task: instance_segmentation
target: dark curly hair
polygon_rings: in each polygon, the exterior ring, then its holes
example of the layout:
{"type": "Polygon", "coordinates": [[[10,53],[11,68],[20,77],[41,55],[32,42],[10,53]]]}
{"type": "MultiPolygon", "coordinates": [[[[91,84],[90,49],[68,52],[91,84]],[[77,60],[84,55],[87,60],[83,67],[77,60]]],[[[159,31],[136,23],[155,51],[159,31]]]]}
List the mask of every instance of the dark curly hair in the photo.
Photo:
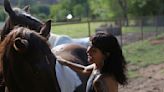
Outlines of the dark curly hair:
{"type": "Polygon", "coordinates": [[[111,34],[104,32],[98,32],[92,37],[91,38],[91,42],[93,46],[101,50],[101,51],[105,56],[106,54],[106,59],[104,61],[104,65],[100,72],[104,74],[108,74],[113,76],[119,84],[123,85],[127,84],[126,68],[126,64],[127,64],[122,53],[122,50],[118,42],[116,37],[111,34]]]}

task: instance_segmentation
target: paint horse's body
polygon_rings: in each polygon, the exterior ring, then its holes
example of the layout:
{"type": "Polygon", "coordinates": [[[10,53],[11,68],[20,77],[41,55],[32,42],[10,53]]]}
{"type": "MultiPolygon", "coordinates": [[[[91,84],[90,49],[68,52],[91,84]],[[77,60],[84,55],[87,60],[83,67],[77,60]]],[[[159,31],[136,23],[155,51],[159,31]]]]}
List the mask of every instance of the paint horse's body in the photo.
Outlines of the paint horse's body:
{"type": "Polygon", "coordinates": [[[77,38],[75,39],[74,37],[74,39],[66,35],[58,35],[51,33],[50,32],[50,36],[48,41],[49,41],[51,48],[55,47],[62,44],[71,43],[81,45],[87,48],[89,44],[89,37],[83,38],[77,38]]]}
{"type": "MultiPolygon", "coordinates": [[[[44,24],[36,19],[36,18],[29,16],[30,15],[25,13],[27,12],[23,12],[23,13],[18,11],[17,9],[16,13],[17,12],[16,14],[12,9],[9,2],[7,1],[9,0],[4,0],[4,6],[6,11],[9,15],[9,18],[5,24],[5,25],[2,30],[1,33],[1,40],[2,42],[6,35],[15,27],[13,26],[18,26],[29,27],[27,28],[32,29],[36,31],[37,32],[39,32],[43,25],[44,24]]],[[[58,48],[58,52],[62,52],[61,53],[55,54],[60,56],[62,55],[66,55],[61,57],[68,59],[66,60],[71,60],[73,62],[82,63],[80,64],[87,65],[88,63],[86,58],[87,58],[86,52],[86,48],[83,47],[76,44],[65,44],[64,46],[64,50],[61,51],[61,47],[59,45],[60,49],[60,51],[58,48]],[[66,56],[70,56],[71,57],[66,57],[66,56]],[[67,51],[69,50],[70,52],[67,51]],[[79,54],[80,53],[82,54],[79,54]]],[[[77,79],[77,77],[75,75],[75,73],[71,73],[67,72],[68,75],[73,74],[71,77],[69,75],[70,80],[69,78],[69,83],[63,82],[67,84],[64,85],[67,85],[71,90],[75,90],[73,89],[71,89],[78,86],[79,84],[80,83],[73,79],[77,79]],[[73,82],[72,80],[76,81],[77,82],[73,82]],[[72,85],[73,84],[75,85],[72,85]],[[70,86],[72,87],[69,87],[70,86]]],[[[80,78],[82,82],[82,87],[79,87],[74,91],[79,92],[84,92],[85,90],[85,84],[87,80],[87,78],[82,78],[82,76],[80,76],[80,78]]],[[[48,37],[49,32],[45,32],[43,35],[48,39],[49,35],[48,37]],[[45,34],[47,35],[44,35],[45,34]]],[[[62,91],[65,92],[74,92],[72,91],[66,90],[68,91],[62,91]]],[[[25,7],[24,10],[27,11],[27,8],[29,7],[25,7]]],[[[61,86],[60,84],[63,84],[61,83],[58,84],[61,86]]],[[[59,70],[58,68],[57,72],[59,70]]],[[[59,78],[58,81],[60,81],[59,78]]],[[[67,79],[68,79],[68,78],[64,78],[67,79]]],[[[54,51],[53,49],[52,51],[54,51]]],[[[54,53],[56,53],[55,51],[54,53]]]]}
{"type": "Polygon", "coordinates": [[[6,87],[7,85],[8,92],[60,92],[60,88],[56,77],[55,64],[56,66],[56,58],[49,47],[49,46],[46,41],[46,40],[43,36],[39,36],[43,34],[42,33],[46,28],[45,26],[40,34],[23,27],[19,27],[11,31],[0,44],[1,60],[0,64],[3,71],[3,78],[4,76],[6,87]]]}

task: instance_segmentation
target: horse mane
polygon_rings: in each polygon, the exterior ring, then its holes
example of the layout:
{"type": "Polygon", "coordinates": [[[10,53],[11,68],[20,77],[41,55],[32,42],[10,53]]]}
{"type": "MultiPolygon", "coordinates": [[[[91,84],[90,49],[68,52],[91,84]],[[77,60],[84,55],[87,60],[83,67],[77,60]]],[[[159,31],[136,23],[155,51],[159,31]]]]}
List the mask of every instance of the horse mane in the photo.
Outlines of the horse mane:
{"type": "MultiPolygon", "coordinates": [[[[20,27],[13,29],[8,35],[7,35],[0,45],[0,56],[1,60],[0,64],[4,67],[1,67],[3,71],[6,84],[9,90],[9,91],[14,92],[46,92],[44,91],[51,92],[58,92],[57,89],[58,83],[57,85],[54,83],[57,83],[55,75],[55,64],[56,58],[52,53],[47,43],[45,38],[41,36],[37,33],[26,28],[20,27]],[[22,50],[17,50],[15,47],[17,37],[18,38],[22,40],[27,40],[28,42],[27,48],[26,48],[22,50]]],[[[17,45],[21,47],[18,48],[21,48],[22,47],[19,45],[17,45]]]]}

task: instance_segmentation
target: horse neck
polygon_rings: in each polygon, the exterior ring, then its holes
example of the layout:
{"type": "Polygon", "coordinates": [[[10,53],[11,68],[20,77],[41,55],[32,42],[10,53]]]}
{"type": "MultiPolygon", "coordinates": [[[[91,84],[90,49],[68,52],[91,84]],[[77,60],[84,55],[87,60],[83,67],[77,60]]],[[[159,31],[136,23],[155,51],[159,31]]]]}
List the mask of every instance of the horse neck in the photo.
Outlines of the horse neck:
{"type": "MultiPolygon", "coordinates": [[[[56,77],[55,67],[55,63],[56,59],[52,53],[46,53],[45,59],[42,59],[47,61],[48,62],[43,61],[45,62],[38,62],[33,64],[32,62],[33,69],[35,69],[35,68],[34,67],[37,66],[40,68],[36,68],[37,69],[39,69],[39,71],[36,75],[32,73],[32,74],[29,72],[24,73],[28,75],[26,77],[18,78],[25,75],[21,74],[22,73],[24,72],[15,71],[13,70],[18,70],[19,68],[17,69],[13,68],[15,69],[8,68],[12,70],[9,70],[15,73],[14,74],[12,73],[8,73],[9,74],[11,74],[12,75],[4,78],[7,80],[6,84],[10,86],[8,86],[10,92],[60,92],[60,88],[56,77]],[[19,76],[14,76],[15,74],[19,76]],[[39,72],[43,72],[41,73],[39,73],[39,72]],[[24,80],[21,80],[22,79],[24,80]]],[[[24,65],[26,68],[27,69],[31,68],[29,66],[31,65],[25,65],[27,66],[24,65]]],[[[7,72],[6,70],[6,74],[7,72]]],[[[37,72],[36,70],[35,72],[37,72]]]]}
{"type": "MultiPolygon", "coordinates": [[[[49,65],[51,72],[50,70],[51,74],[50,77],[51,77],[54,84],[55,90],[57,92],[61,92],[61,90],[58,82],[57,79],[55,68],[56,64],[56,58],[52,52],[46,56],[49,64],[50,66],[49,65]]],[[[52,85],[49,86],[53,86],[51,88],[54,86],[52,85]]]]}

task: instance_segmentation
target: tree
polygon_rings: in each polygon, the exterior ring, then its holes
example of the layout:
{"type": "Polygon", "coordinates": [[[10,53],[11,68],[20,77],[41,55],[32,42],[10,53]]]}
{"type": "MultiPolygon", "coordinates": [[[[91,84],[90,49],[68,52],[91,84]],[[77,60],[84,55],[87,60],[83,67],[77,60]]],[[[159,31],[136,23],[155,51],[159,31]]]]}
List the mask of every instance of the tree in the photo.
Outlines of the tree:
{"type": "Polygon", "coordinates": [[[112,13],[110,12],[109,1],[107,0],[89,0],[88,3],[89,3],[90,11],[91,14],[90,15],[94,18],[107,19],[111,16],[108,14],[112,13]]]}
{"type": "Polygon", "coordinates": [[[82,5],[80,4],[78,4],[74,6],[73,9],[74,16],[80,18],[83,16],[84,9],[82,5]]]}
{"type": "Polygon", "coordinates": [[[33,9],[31,9],[31,13],[38,16],[38,17],[42,19],[47,18],[45,17],[50,15],[50,7],[47,5],[41,4],[43,5],[39,4],[34,5],[36,6],[33,5],[31,8],[33,9]]]}
{"type": "Polygon", "coordinates": [[[5,19],[7,16],[4,11],[2,7],[0,5],[0,21],[5,21],[5,19]]]}
{"type": "Polygon", "coordinates": [[[164,1],[162,0],[129,0],[129,5],[130,9],[129,7],[130,14],[132,14],[134,16],[146,16],[155,15],[164,14],[164,8],[163,4],[164,6],[164,1]]]}
{"type": "Polygon", "coordinates": [[[128,10],[127,1],[125,0],[118,0],[118,2],[123,11],[123,15],[125,22],[126,25],[128,25],[128,17],[127,13],[128,15],[128,10]]]}

